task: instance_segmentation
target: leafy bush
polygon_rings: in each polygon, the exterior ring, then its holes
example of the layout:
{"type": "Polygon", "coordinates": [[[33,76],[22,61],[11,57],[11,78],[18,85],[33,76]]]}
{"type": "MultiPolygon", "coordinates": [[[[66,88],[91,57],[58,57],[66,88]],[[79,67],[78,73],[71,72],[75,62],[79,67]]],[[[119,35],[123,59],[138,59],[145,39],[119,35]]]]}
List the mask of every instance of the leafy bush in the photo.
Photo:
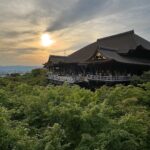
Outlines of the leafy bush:
{"type": "Polygon", "coordinates": [[[77,86],[71,86],[67,85],[59,86],[38,86],[41,84],[34,84],[37,82],[27,83],[32,79],[36,79],[39,74],[38,70],[33,73],[26,75],[20,79],[20,77],[16,78],[16,82],[12,78],[8,79],[0,79],[0,149],[3,150],[149,150],[150,148],[150,84],[149,82],[138,85],[138,87],[131,85],[126,86],[118,85],[111,87],[104,86],[94,92],[83,89],[77,86]],[[31,76],[26,82],[26,76],[31,76]]]}
{"type": "Polygon", "coordinates": [[[141,76],[134,75],[132,78],[131,83],[133,83],[135,85],[144,83],[149,82],[150,82],[150,71],[146,71],[148,72],[144,72],[141,76]]]}

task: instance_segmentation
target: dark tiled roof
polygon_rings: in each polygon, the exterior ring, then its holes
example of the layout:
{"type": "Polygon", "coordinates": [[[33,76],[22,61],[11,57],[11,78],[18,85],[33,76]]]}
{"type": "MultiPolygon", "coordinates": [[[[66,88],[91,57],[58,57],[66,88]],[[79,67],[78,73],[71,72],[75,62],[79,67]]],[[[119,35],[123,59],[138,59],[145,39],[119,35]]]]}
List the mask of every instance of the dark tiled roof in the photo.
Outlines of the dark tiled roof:
{"type": "Polygon", "coordinates": [[[130,64],[145,65],[150,66],[150,60],[145,59],[137,58],[134,57],[134,58],[123,56],[122,56],[118,53],[116,51],[103,48],[101,48],[100,51],[107,59],[114,60],[118,62],[129,64],[130,64]]]}
{"type": "Polygon", "coordinates": [[[136,43],[134,39],[134,31],[130,31],[128,32],[127,32],[111,36],[100,39],[98,41],[100,47],[104,47],[105,48],[117,50],[119,52],[125,53],[129,51],[128,50],[137,48],[136,47],[136,43]]]}
{"type": "Polygon", "coordinates": [[[66,56],[62,56],[50,55],[48,62],[56,63],[65,62],[67,58],[66,56]]]}
{"type": "Polygon", "coordinates": [[[150,50],[150,42],[135,34],[134,35],[134,36],[137,46],[141,45],[143,47],[148,50],[150,50]]]}
{"type": "Polygon", "coordinates": [[[150,42],[149,42],[146,40],[135,34],[134,35],[134,31],[130,31],[128,32],[127,32],[119,34],[104,38],[98,40],[100,48],[101,47],[107,48],[109,49],[113,49],[120,53],[126,53],[130,50],[136,49],[139,45],[143,46],[145,49],[149,49],[150,51],[150,42]]]}
{"type": "Polygon", "coordinates": [[[68,61],[71,62],[77,62],[81,63],[87,61],[90,57],[94,55],[94,54],[98,49],[98,43],[96,42],[93,43],[79,50],[68,56],[68,61]]]}
{"type": "Polygon", "coordinates": [[[103,53],[106,58],[112,59],[120,62],[137,64],[150,63],[150,62],[143,62],[143,60],[141,59],[134,59],[121,56],[120,54],[126,54],[131,50],[135,50],[138,46],[142,46],[144,48],[149,51],[150,49],[150,42],[142,38],[134,33],[134,31],[130,31],[107,37],[99,39],[95,42],[77,51],[66,57],[62,56],[50,56],[49,62],[50,61],[54,63],[64,62],[67,63],[84,63],[86,62],[99,50],[103,53]]]}

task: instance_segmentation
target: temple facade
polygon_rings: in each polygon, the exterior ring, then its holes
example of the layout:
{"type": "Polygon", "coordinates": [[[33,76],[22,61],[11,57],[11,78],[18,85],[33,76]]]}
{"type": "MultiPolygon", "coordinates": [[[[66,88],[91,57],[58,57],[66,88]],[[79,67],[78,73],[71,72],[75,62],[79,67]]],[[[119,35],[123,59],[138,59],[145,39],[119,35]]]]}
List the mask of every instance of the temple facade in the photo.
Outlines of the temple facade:
{"type": "Polygon", "coordinates": [[[96,84],[98,85],[108,83],[129,83],[133,75],[141,75],[145,71],[150,70],[150,42],[135,34],[134,31],[127,31],[129,32],[122,33],[115,35],[99,39],[95,42],[80,49],[68,56],[58,56],[50,55],[48,62],[43,65],[49,70],[48,78],[51,83],[57,84],[61,84],[65,82],[72,84],[86,84],[91,85],[96,84]]]}

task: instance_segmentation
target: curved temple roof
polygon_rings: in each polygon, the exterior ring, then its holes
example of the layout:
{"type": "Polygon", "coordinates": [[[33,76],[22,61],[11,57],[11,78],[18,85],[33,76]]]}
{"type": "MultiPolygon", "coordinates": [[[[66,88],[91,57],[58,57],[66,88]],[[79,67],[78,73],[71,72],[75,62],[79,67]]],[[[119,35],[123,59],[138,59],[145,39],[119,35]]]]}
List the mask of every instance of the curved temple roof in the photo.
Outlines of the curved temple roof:
{"type": "MultiPolygon", "coordinates": [[[[148,51],[148,53],[145,53],[150,55],[150,43],[150,42],[135,34],[133,30],[131,31],[130,31],[115,35],[99,39],[95,42],[77,51],[66,57],[62,56],[50,56],[49,61],[47,62],[60,63],[60,62],[67,63],[84,63],[89,62],[89,59],[98,51],[99,51],[108,59],[109,59],[124,63],[136,64],[143,65],[150,65],[150,59],[143,59],[135,57],[128,57],[128,55],[122,55],[124,54],[128,54],[131,50],[133,51],[137,49],[139,46],[143,47],[139,50],[143,52],[148,51]]],[[[150,56],[149,57],[146,58],[150,58],[150,56]]]]}
{"type": "Polygon", "coordinates": [[[104,49],[106,48],[102,48],[99,50],[104,56],[104,57],[108,58],[106,59],[114,60],[121,63],[132,64],[142,65],[146,65],[150,66],[150,60],[133,57],[133,58],[125,56],[120,55],[119,53],[114,50],[104,49]]]}

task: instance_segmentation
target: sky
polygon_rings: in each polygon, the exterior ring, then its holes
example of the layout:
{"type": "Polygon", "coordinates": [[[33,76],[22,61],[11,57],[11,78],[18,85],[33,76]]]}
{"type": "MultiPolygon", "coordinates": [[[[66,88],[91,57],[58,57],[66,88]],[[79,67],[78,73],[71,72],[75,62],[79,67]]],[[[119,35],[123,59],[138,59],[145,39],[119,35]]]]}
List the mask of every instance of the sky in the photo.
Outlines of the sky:
{"type": "Polygon", "coordinates": [[[150,41],[150,0],[0,0],[0,66],[9,65],[41,65],[45,63],[48,59],[49,55],[68,55],[85,46],[95,41],[100,38],[111,35],[131,30],[134,30],[139,35],[150,41]],[[41,41],[41,34],[48,33],[53,41],[56,41],[53,44],[47,47],[42,46],[41,41]]]}

